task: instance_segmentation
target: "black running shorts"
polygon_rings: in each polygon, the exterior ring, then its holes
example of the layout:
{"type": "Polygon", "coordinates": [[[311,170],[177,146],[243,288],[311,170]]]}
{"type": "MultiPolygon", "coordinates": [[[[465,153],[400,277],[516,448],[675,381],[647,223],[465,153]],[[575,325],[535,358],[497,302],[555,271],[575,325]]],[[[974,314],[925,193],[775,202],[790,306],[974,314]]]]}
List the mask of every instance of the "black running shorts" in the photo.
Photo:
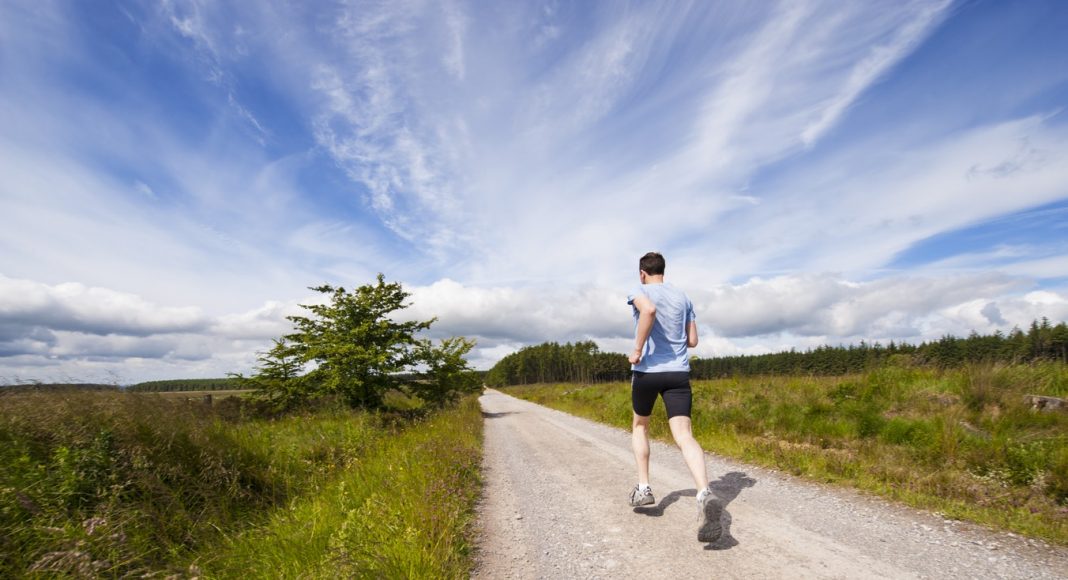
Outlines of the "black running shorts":
{"type": "Polygon", "coordinates": [[[647,373],[634,371],[632,379],[632,406],[635,414],[643,417],[651,415],[658,395],[663,398],[668,417],[681,416],[691,417],[692,395],[688,371],[674,372],[647,373]]]}

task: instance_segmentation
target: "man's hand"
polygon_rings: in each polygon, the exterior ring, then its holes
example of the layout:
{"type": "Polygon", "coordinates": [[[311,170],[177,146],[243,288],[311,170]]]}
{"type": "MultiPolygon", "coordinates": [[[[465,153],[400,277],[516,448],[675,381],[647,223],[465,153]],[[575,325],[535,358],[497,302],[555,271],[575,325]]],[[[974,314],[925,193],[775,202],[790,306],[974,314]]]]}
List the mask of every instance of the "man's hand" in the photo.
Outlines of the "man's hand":
{"type": "Polygon", "coordinates": [[[635,349],[628,357],[628,361],[633,365],[637,365],[641,359],[641,350],[635,349]]]}

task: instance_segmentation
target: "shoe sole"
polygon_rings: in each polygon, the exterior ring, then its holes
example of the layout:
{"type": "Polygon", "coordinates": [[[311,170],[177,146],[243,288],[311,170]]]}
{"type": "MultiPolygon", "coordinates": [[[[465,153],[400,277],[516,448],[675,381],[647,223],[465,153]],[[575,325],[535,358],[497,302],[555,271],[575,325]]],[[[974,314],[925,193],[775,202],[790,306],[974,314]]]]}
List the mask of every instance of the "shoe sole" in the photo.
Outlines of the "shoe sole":
{"type": "Polygon", "coordinates": [[[655,499],[651,496],[645,496],[637,502],[631,501],[630,505],[633,507],[640,507],[648,505],[651,505],[655,503],[655,499]]]}
{"type": "Polygon", "coordinates": [[[698,542],[711,543],[719,539],[722,534],[722,526],[721,522],[722,512],[722,507],[716,499],[710,497],[706,499],[701,511],[701,521],[698,530],[698,542]]]}

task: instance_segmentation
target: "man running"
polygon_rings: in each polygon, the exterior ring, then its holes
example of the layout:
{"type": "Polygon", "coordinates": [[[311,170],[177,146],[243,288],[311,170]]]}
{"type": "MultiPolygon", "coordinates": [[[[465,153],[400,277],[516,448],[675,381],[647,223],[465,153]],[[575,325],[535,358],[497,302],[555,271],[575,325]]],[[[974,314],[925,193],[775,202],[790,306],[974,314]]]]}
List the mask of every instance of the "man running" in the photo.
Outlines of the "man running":
{"type": "Polygon", "coordinates": [[[648,436],[650,417],[658,395],[663,399],[671,432],[682,453],[696,485],[700,521],[697,539],[702,542],[714,542],[721,534],[718,506],[709,487],[703,450],[692,435],[691,418],[692,395],[689,378],[689,361],[686,349],[698,346],[698,337],[693,306],[684,292],[664,282],[665,260],[661,254],[650,251],[639,260],[640,285],[628,295],[628,302],[632,307],[636,325],[634,350],[628,357],[632,367],[632,404],[633,408],[632,443],[638,470],[638,482],[630,495],[630,504],[636,507],[656,503],[649,485],[649,464],[650,450],[648,436]]]}

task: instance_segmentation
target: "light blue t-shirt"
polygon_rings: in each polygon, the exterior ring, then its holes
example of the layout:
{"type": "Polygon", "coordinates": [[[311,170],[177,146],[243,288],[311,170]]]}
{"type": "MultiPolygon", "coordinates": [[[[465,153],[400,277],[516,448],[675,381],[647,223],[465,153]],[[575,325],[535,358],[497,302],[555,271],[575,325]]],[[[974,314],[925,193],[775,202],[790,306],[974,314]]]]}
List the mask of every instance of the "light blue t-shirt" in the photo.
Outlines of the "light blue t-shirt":
{"type": "Polygon", "coordinates": [[[640,285],[628,294],[627,302],[632,308],[636,328],[640,312],[634,307],[633,302],[638,295],[643,294],[649,298],[656,308],[655,319],[650,336],[645,345],[641,360],[638,365],[632,365],[632,370],[651,373],[689,371],[689,360],[687,354],[687,329],[690,322],[696,320],[693,305],[684,292],[667,283],[640,285]]]}

